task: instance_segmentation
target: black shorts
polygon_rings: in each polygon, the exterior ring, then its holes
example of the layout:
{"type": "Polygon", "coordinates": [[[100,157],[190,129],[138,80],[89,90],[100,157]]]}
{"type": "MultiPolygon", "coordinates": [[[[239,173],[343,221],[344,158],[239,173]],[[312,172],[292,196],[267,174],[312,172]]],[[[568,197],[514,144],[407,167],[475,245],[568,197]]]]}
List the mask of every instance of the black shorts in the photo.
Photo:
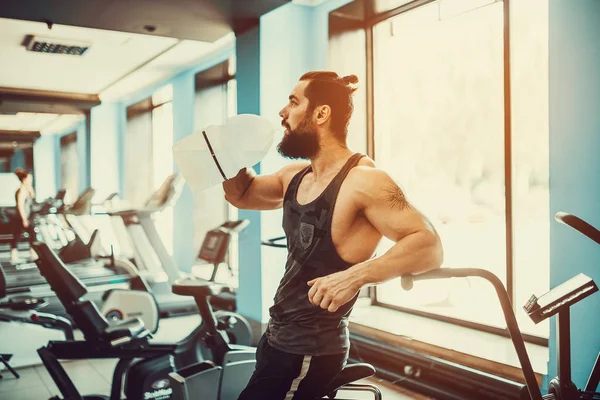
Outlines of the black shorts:
{"type": "Polygon", "coordinates": [[[314,400],[326,395],[325,389],[345,366],[348,358],[347,353],[319,356],[307,356],[282,352],[269,345],[267,338],[263,333],[256,352],[257,362],[255,370],[248,384],[237,400],[314,400]]]}

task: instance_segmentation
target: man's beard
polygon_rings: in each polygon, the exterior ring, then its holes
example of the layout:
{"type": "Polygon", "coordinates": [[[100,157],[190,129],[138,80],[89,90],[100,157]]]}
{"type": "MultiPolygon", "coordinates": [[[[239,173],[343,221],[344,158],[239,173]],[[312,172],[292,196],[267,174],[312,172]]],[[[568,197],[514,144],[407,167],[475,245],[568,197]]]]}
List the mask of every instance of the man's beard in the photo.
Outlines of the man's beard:
{"type": "Polygon", "coordinates": [[[284,157],[292,159],[308,159],[316,156],[319,150],[319,142],[316,129],[312,125],[312,121],[306,116],[301,122],[297,128],[293,130],[287,124],[288,134],[283,137],[277,148],[278,152],[284,157]]]}

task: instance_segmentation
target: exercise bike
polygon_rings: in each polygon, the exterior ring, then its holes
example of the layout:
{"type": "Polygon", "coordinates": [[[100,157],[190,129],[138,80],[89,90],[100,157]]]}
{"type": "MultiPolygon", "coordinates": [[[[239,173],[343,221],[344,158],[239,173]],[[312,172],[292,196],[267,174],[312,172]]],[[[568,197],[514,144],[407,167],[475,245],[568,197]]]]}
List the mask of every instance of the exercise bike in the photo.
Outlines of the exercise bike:
{"type": "MultiPolygon", "coordinates": [[[[39,255],[38,267],[84,335],[85,340],[52,341],[38,350],[40,358],[65,400],[77,399],[96,400],[119,400],[123,389],[127,400],[163,399],[184,400],[200,398],[204,400],[235,400],[249,379],[254,369],[256,348],[231,344],[226,333],[219,328],[209,300],[212,294],[220,291],[214,284],[203,280],[187,279],[178,281],[172,290],[180,295],[194,296],[205,326],[203,338],[212,355],[211,360],[197,363],[176,371],[172,361],[177,354],[189,350],[182,343],[170,344],[150,343],[151,334],[139,319],[124,320],[113,326],[101,315],[94,303],[83,298],[86,292],[85,286],[68,270],[56,255],[45,243],[34,243],[34,248],[39,255]],[[97,358],[118,358],[119,362],[114,371],[110,397],[94,395],[81,396],[58,359],[93,359],[97,358]]],[[[336,391],[341,387],[345,390],[367,390],[374,393],[376,400],[381,400],[381,394],[375,386],[351,384],[356,380],[374,375],[374,368],[367,364],[348,365],[338,376],[328,389],[330,399],[335,398],[336,391]]],[[[61,400],[56,396],[52,400],[61,400]]]]}
{"type": "MultiPolygon", "coordinates": [[[[107,290],[101,297],[102,302],[100,310],[110,323],[130,318],[137,317],[143,321],[146,329],[153,333],[158,330],[160,318],[160,309],[156,298],[151,289],[150,285],[144,276],[134,264],[128,260],[115,258],[112,245],[108,257],[100,257],[92,253],[92,247],[96,243],[95,239],[99,236],[99,230],[95,228],[86,244],[73,225],[76,221],[72,218],[67,218],[72,225],[74,238],[64,247],[59,250],[58,254],[62,261],[68,263],[101,258],[110,260],[106,267],[124,271],[130,276],[129,283],[129,288],[117,288],[107,290]]],[[[238,314],[234,313],[235,307],[235,294],[231,288],[224,287],[223,291],[213,300],[213,305],[220,310],[215,313],[220,327],[227,331],[231,341],[237,344],[251,345],[252,341],[252,332],[249,322],[238,314]]],[[[232,234],[240,232],[250,221],[242,220],[240,221],[227,221],[219,227],[207,233],[198,257],[214,265],[214,270],[211,278],[213,282],[219,265],[224,261],[232,234]]],[[[87,212],[91,209],[91,200],[95,191],[89,187],[70,208],[62,210],[63,213],[81,214],[87,212]]],[[[192,359],[182,356],[175,360],[176,367],[181,367],[199,359],[192,359]]],[[[204,347],[198,346],[197,357],[210,355],[204,347]]],[[[113,193],[105,202],[110,200],[115,195],[113,193]]]]}
{"type": "Polygon", "coordinates": [[[195,352],[190,346],[198,342],[186,339],[178,343],[162,344],[150,342],[151,335],[138,317],[110,323],[99,311],[93,302],[84,298],[87,292],[85,285],[74,276],[55,253],[44,243],[37,242],[32,245],[39,256],[36,264],[54,292],[83,334],[85,340],[50,341],[47,345],[38,349],[38,354],[47,370],[65,399],[107,399],[107,396],[81,396],[59,362],[58,359],[80,359],[115,358],[119,359],[113,375],[110,400],[121,399],[122,390],[128,399],[140,400],[153,398],[170,399],[172,390],[168,386],[168,373],[175,370],[174,360],[179,354],[195,352]]]}
{"type": "MultiPolygon", "coordinates": [[[[110,400],[120,399],[122,389],[128,399],[140,400],[153,398],[172,399],[173,390],[169,386],[169,373],[175,371],[175,359],[182,355],[192,358],[195,348],[190,345],[201,341],[210,351],[213,360],[227,360],[224,350],[226,344],[236,349],[235,345],[230,345],[227,333],[219,329],[207,297],[197,302],[204,323],[195,332],[196,340],[185,339],[179,343],[167,344],[150,343],[151,333],[145,329],[141,320],[137,318],[110,323],[100,313],[95,304],[83,298],[87,291],[85,287],[64,265],[58,256],[44,243],[34,243],[34,248],[39,255],[38,267],[65,308],[83,333],[85,340],[52,341],[38,350],[40,358],[65,399],[106,399],[106,396],[81,396],[59,362],[59,359],[119,358],[114,372],[110,400]]],[[[197,281],[206,287],[212,285],[204,281],[197,281]]],[[[253,348],[246,348],[246,352],[255,352],[253,348]]],[[[211,382],[212,387],[218,385],[219,381],[211,382]]]]}
{"type": "MultiPolygon", "coordinates": [[[[256,348],[231,345],[222,331],[215,328],[215,322],[209,298],[220,291],[205,281],[191,280],[182,280],[173,285],[173,292],[182,295],[193,296],[208,327],[213,355],[212,361],[195,364],[169,374],[169,378],[175,395],[174,399],[183,400],[192,400],[196,399],[211,400],[236,400],[248,382],[255,368],[255,356],[256,348]],[[218,385],[213,384],[218,381],[218,385]]],[[[369,384],[357,384],[352,382],[375,375],[375,370],[370,364],[353,364],[345,367],[324,392],[328,399],[335,399],[338,391],[342,389],[346,391],[365,391],[373,394],[375,400],[381,400],[381,393],[376,386],[369,384]]]]}
{"type": "MultiPolygon", "coordinates": [[[[600,354],[596,361],[584,390],[578,389],[571,380],[569,310],[571,306],[598,291],[596,283],[589,277],[583,274],[578,275],[551,290],[540,297],[532,296],[524,307],[525,311],[534,322],[538,323],[554,315],[557,323],[558,377],[551,380],[548,390],[548,394],[542,396],[513,310],[509,296],[503,284],[497,276],[487,270],[471,268],[443,268],[417,275],[409,275],[401,277],[402,287],[406,290],[412,289],[415,281],[425,280],[466,277],[478,277],[488,280],[496,290],[507,325],[508,330],[518,357],[526,383],[520,399],[542,400],[600,400],[600,393],[596,392],[600,377],[600,354]]],[[[600,234],[598,230],[577,217],[564,213],[558,213],[555,218],[560,222],[571,226],[600,244],[600,234]]]]}
{"type": "MultiPolygon", "coordinates": [[[[159,310],[157,302],[148,283],[133,264],[128,262],[123,263],[131,277],[130,284],[130,289],[111,289],[103,295],[100,311],[110,322],[123,320],[134,317],[139,317],[143,320],[145,327],[153,333],[157,331],[159,323],[159,310]]],[[[217,285],[221,290],[210,297],[211,305],[216,309],[215,314],[219,329],[225,330],[231,343],[243,345],[250,345],[253,341],[251,325],[246,318],[234,312],[236,308],[236,297],[235,292],[231,287],[224,285],[217,285]]],[[[219,266],[225,259],[232,234],[240,232],[248,225],[249,221],[245,220],[238,221],[228,221],[207,233],[197,257],[213,265],[213,270],[207,282],[214,283],[219,266]]],[[[176,358],[175,364],[178,368],[210,356],[210,353],[206,347],[199,345],[196,352],[196,359],[183,355],[176,358]]],[[[190,336],[197,338],[199,334],[194,334],[190,336]]]]}

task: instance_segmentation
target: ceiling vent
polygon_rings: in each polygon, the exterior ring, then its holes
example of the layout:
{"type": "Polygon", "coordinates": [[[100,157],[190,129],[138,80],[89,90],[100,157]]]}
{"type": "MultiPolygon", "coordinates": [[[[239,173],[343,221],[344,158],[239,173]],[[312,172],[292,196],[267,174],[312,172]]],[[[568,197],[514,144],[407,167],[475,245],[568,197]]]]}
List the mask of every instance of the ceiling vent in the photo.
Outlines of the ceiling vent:
{"type": "Polygon", "coordinates": [[[30,35],[28,35],[25,39],[24,43],[27,50],[29,51],[45,53],[72,55],[81,56],[90,48],[90,43],[67,39],[50,38],[30,35]]]}

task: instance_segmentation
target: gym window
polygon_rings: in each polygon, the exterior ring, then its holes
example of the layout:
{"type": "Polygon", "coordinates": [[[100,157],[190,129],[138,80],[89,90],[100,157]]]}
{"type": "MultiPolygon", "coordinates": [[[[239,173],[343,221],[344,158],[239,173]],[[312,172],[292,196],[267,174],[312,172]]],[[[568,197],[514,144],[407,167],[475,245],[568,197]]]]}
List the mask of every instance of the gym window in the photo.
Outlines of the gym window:
{"type": "MultiPolygon", "coordinates": [[[[367,120],[362,127],[366,134],[367,151],[377,164],[393,176],[414,205],[432,220],[442,238],[445,251],[444,267],[472,267],[490,270],[503,280],[511,296],[521,329],[529,341],[546,345],[549,332],[548,324],[533,325],[521,309],[529,297],[549,291],[549,214],[548,39],[548,5],[544,0],[510,1],[510,24],[505,25],[507,5],[503,1],[485,0],[461,1],[450,0],[363,2],[357,0],[330,14],[330,39],[337,40],[330,50],[330,64],[336,68],[345,61],[331,59],[341,41],[331,31],[364,32],[364,43],[360,38],[346,44],[347,50],[365,46],[366,79],[361,86],[366,97],[367,120]],[[345,25],[334,19],[345,19],[345,25]],[[504,26],[510,27],[505,37],[504,26]]],[[[378,286],[371,294],[372,304],[504,335],[505,326],[495,293],[481,280],[456,279],[452,280],[424,282],[410,292],[402,291],[397,279],[378,286]]],[[[383,254],[393,243],[384,238],[377,254],[383,254]]],[[[361,70],[363,66],[355,60],[342,71],[361,70]]]]}
{"type": "MultiPolygon", "coordinates": [[[[235,75],[235,56],[222,62],[195,75],[195,130],[199,131],[211,125],[222,125],[228,118],[237,114],[237,89],[235,75]]],[[[218,185],[194,195],[194,223],[195,227],[194,250],[199,251],[207,232],[214,229],[227,220],[237,220],[237,209],[225,201],[222,186],[218,185]]],[[[234,234],[229,245],[229,252],[225,261],[231,266],[231,270],[227,268],[218,268],[217,281],[226,283],[234,287],[238,287],[238,245],[237,236],[234,234]]],[[[201,264],[194,267],[194,273],[205,278],[210,278],[212,271],[212,265],[201,264]]]]}
{"type": "MultiPolygon", "coordinates": [[[[171,85],[166,85],[154,92],[152,96],[132,105],[127,108],[127,129],[125,137],[125,199],[134,207],[139,208],[143,207],[154,191],[159,188],[166,178],[174,172],[172,151],[173,135],[173,126],[172,103],[173,90],[171,85]]],[[[171,207],[167,207],[154,220],[156,227],[167,250],[172,255],[173,253],[173,211],[171,207]]]]}

